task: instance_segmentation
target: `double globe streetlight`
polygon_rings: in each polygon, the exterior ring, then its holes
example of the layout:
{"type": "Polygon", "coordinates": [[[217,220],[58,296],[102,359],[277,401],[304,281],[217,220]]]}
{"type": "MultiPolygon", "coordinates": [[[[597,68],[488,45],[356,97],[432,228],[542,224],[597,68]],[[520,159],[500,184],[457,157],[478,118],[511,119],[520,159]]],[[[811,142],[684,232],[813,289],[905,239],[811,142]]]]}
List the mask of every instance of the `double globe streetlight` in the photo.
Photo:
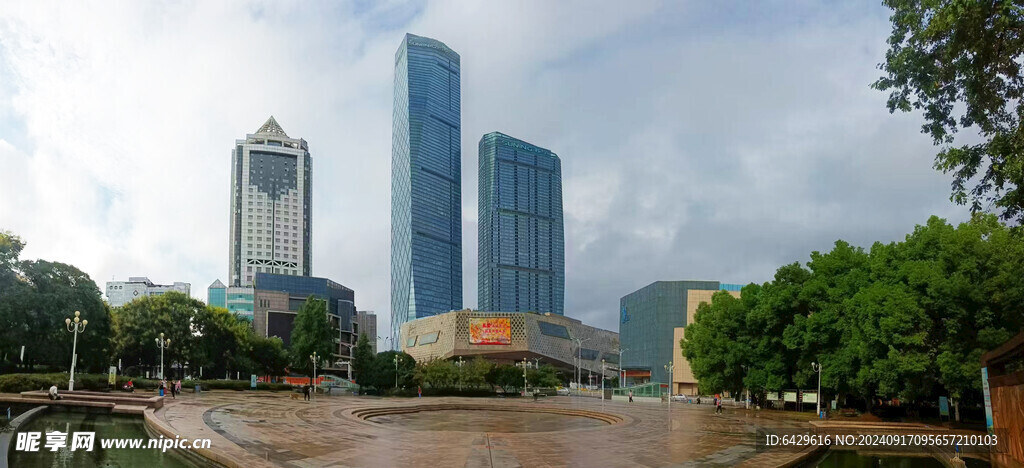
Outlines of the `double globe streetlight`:
{"type": "Polygon", "coordinates": [[[161,352],[160,371],[160,379],[163,380],[164,378],[164,350],[170,345],[171,341],[170,339],[165,339],[165,334],[161,332],[159,337],[154,339],[157,345],[161,352]]]}
{"type": "Polygon", "coordinates": [[[317,387],[317,383],[316,372],[319,355],[315,351],[309,356],[313,366],[313,394],[315,395],[317,387]]]}
{"type": "Polygon", "coordinates": [[[79,311],[75,311],[73,320],[70,318],[65,318],[66,329],[73,334],[73,347],[72,360],[70,370],[70,376],[68,390],[73,392],[74,388],[74,376],[77,358],[76,352],[77,350],[77,335],[82,332],[83,332],[87,325],[88,321],[80,318],[81,313],[79,311]]]}

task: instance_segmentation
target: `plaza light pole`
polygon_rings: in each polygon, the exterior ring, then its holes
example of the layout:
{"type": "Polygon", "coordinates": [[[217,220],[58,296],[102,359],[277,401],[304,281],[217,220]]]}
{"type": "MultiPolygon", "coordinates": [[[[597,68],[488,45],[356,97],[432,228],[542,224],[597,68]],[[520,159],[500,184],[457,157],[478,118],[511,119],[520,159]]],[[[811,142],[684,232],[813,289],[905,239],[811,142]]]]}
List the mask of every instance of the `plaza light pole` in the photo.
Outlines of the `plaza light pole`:
{"type": "MultiPolygon", "coordinates": [[[[670,383],[669,384],[668,405],[668,409],[670,414],[671,419],[671,408],[672,390],[672,374],[674,369],[674,365],[672,361],[663,367],[668,371],[669,375],[669,379],[670,383]]],[[[671,420],[670,418],[670,428],[671,426],[671,420]]]]}
{"type": "Polygon", "coordinates": [[[155,341],[157,345],[161,352],[160,369],[160,379],[163,380],[164,378],[164,350],[170,345],[171,339],[164,339],[165,334],[161,332],[159,338],[156,338],[155,341]]]}
{"type": "Polygon", "coordinates": [[[398,367],[399,357],[397,354],[394,356],[395,372],[395,387],[397,390],[398,386],[398,367]]]}
{"type": "Polygon", "coordinates": [[[601,361],[602,368],[601,377],[601,396],[602,402],[605,398],[604,386],[605,368],[605,361],[603,358],[601,361]]]}
{"type": "Polygon", "coordinates": [[[818,387],[816,399],[816,414],[820,419],[821,411],[821,401],[822,401],[820,389],[821,387],[821,367],[822,367],[820,363],[812,362],[811,364],[812,370],[818,373],[818,387]]]}
{"type": "Polygon", "coordinates": [[[527,358],[523,357],[523,370],[524,384],[523,397],[525,397],[526,396],[528,384],[527,379],[527,369],[528,363],[527,358]]]}
{"type": "Polygon", "coordinates": [[[625,385],[625,376],[624,374],[625,372],[623,364],[622,356],[625,351],[628,351],[628,349],[621,349],[621,348],[617,351],[619,356],[619,364],[618,362],[619,370],[619,387],[624,389],[625,385]]]}
{"type": "Polygon", "coordinates": [[[319,357],[315,351],[309,356],[313,366],[313,374],[312,379],[314,388],[312,393],[315,395],[317,387],[316,373],[316,369],[318,358],[319,357]]]}
{"type": "Polygon", "coordinates": [[[378,340],[383,340],[387,347],[389,348],[390,350],[393,345],[393,342],[391,345],[387,345],[388,342],[393,341],[391,337],[390,336],[386,337],[377,336],[378,340]]]}
{"type": "Polygon", "coordinates": [[[348,355],[349,360],[347,366],[347,377],[350,382],[352,379],[352,366],[351,362],[354,357],[354,352],[353,350],[356,345],[342,342],[338,343],[349,348],[349,357],[348,355]]]}
{"type": "Polygon", "coordinates": [[[68,390],[73,392],[74,388],[74,376],[77,358],[76,352],[77,350],[77,334],[83,332],[88,322],[87,320],[81,320],[80,317],[81,313],[79,311],[75,311],[73,320],[70,318],[65,318],[66,329],[73,334],[73,347],[72,360],[70,370],[70,376],[68,390]]]}
{"type": "Polygon", "coordinates": [[[581,391],[582,363],[582,343],[589,340],[590,338],[581,339],[580,337],[575,339],[578,349],[578,360],[576,380],[577,384],[577,393],[581,395],[581,391]]]}
{"type": "Polygon", "coordinates": [[[459,389],[460,393],[462,391],[463,373],[463,368],[464,362],[462,356],[458,356],[457,364],[459,369],[459,389]]]}

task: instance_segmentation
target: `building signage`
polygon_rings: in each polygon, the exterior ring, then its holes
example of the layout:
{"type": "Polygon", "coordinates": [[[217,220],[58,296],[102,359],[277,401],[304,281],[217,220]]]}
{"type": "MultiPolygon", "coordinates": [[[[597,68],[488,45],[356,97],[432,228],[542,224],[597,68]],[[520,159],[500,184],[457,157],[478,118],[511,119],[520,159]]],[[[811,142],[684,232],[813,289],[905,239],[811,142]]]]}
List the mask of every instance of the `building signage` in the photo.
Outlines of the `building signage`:
{"type": "Polygon", "coordinates": [[[622,306],[621,309],[620,313],[621,323],[624,324],[628,322],[629,320],[629,316],[627,312],[626,306],[622,306]]]}
{"type": "Polygon", "coordinates": [[[511,345],[511,333],[510,318],[469,318],[470,344],[483,345],[511,345]]]}
{"type": "Polygon", "coordinates": [[[797,402],[797,392],[785,392],[784,395],[784,401],[787,402],[797,402]]]}
{"type": "Polygon", "coordinates": [[[535,153],[539,153],[542,151],[538,148],[530,145],[526,145],[522,143],[515,141],[507,140],[503,140],[503,146],[506,146],[516,148],[535,153]]]}
{"type": "Polygon", "coordinates": [[[108,384],[112,386],[116,384],[116,379],[117,367],[113,366],[109,366],[108,377],[108,384]]]}
{"type": "Polygon", "coordinates": [[[257,386],[257,375],[253,374],[251,374],[250,383],[252,389],[255,389],[257,386]]]}
{"type": "Polygon", "coordinates": [[[817,393],[815,392],[803,392],[802,397],[802,402],[809,404],[816,404],[818,400],[817,393]]]}
{"type": "Polygon", "coordinates": [[[940,416],[949,417],[949,413],[948,398],[944,396],[939,396],[939,402],[940,416]]]}

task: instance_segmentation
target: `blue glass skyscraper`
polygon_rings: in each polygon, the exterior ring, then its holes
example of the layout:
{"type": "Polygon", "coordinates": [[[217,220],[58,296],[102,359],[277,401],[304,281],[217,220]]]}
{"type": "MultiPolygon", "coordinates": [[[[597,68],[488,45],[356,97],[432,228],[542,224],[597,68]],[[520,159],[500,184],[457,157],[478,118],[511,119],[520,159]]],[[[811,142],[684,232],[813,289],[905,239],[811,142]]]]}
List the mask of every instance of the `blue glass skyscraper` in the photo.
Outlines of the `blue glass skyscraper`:
{"type": "Polygon", "coordinates": [[[483,136],[479,143],[479,211],[478,292],[480,310],[502,312],[548,312],[562,315],[564,311],[564,235],[560,160],[555,153],[501,133],[493,132],[483,136]]]}
{"type": "Polygon", "coordinates": [[[398,340],[401,324],[410,320],[462,308],[461,215],[461,151],[460,56],[441,42],[433,39],[407,34],[395,55],[392,161],[392,247],[391,266],[392,336],[398,340]]]}

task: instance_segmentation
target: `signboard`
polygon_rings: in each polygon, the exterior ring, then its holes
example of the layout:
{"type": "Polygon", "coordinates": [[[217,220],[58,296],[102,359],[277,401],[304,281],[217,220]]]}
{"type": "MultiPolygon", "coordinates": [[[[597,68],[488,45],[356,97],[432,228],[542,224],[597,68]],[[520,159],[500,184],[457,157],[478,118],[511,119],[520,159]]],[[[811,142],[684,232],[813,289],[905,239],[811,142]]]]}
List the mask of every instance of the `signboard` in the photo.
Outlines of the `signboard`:
{"type": "Polygon", "coordinates": [[[787,402],[797,402],[797,392],[785,392],[784,395],[784,401],[787,402]]]}
{"type": "Polygon", "coordinates": [[[469,318],[470,344],[483,345],[511,345],[511,333],[510,318],[469,318]]]}
{"type": "Polygon", "coordinates": [[[991,397],[988,379],[987,367],[981,368],[982,376],[983,395],[986,419],[986,426],[989,434],[993,434],[993,418],[991,397]]]}
{"type": "Polygon", "coordinates": [[[818,397],[816,392],[804,392],[802,395],[802,403],[815,404],[818,402],[818,397]]]}
{"type": "Polygon", "coordinates": [[[253,374],[251,374],[250,382],[252,390],[253,388],[254,390],[257,386],[257,375],[253,374]]]}
{"type": "Polygon", "coordinates": [[[948,398],[944,396],[939,396],[939,402],[940,416],[949,417],[949,411],[948,398]]]}
{"type": "Polygon", "coordinates": [[[108,384],[112,386],[116,384],[116,377],[117,367],[113,366],[109,366],[108,384]]]}

